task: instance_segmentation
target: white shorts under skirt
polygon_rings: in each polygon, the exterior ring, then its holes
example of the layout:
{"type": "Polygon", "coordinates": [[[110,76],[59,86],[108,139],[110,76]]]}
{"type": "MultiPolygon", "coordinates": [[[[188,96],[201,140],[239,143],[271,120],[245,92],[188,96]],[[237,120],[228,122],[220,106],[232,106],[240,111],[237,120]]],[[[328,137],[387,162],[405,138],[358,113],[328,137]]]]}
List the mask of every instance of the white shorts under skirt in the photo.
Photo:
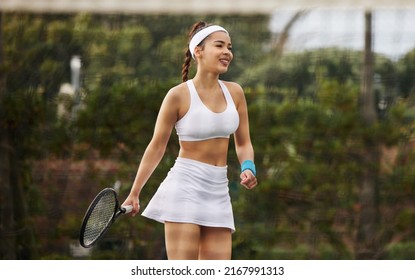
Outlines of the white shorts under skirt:
{"type": "Polygon", "coordinates": [[[233,232],[235,231],[234,220],[228,185],[227,170],[226,166],[220,167],[185,158],[179,157],[165,179],[161,184],[141,215],[162,223],[166,222],[172,222],[191,223],[203,226],[229,228],[233,232]]]}

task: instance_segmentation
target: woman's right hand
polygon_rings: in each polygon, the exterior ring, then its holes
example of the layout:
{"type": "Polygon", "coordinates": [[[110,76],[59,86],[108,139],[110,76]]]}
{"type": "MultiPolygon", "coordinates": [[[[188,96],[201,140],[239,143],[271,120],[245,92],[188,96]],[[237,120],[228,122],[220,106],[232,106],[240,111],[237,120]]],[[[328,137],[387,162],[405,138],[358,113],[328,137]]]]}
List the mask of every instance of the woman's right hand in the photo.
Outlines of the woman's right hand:
{"type": "Polygon", "coordinates": [[[122,206],[131,205],[134,207],[130,213],[131,216],[135,216],[138,212],[139,214],[140,206],[139,200],[138,196],[135,196],[130,194],[127,198],[122,204],[122,206]]]}

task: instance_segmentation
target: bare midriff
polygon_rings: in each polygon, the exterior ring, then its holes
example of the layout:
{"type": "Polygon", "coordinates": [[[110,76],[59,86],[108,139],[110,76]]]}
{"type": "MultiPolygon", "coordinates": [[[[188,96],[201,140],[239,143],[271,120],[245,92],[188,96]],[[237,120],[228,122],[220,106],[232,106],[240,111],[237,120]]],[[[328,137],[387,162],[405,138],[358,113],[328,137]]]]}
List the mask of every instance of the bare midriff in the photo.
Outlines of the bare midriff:
{"type": "Polygon", "coordinates": [[[180,141],[180,148],[179,157],[187,158],[209,164],[216,166],[227,166],[227,155],[229,142],[229,138],[216,138],[200,141],[180,141]]]}

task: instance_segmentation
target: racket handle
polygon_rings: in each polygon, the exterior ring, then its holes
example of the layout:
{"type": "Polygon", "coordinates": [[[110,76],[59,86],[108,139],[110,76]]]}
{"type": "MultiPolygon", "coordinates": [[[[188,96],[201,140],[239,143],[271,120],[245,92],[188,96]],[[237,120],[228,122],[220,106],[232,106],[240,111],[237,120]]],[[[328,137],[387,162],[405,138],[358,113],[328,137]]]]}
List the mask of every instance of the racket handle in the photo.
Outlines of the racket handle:
{"type": "Polygon", "coordinates": [[[129,213],[133,210],[133,206],[131,205],[128,205],[120,207],[124,210],[124,214],[128,214],[129,213]]]}

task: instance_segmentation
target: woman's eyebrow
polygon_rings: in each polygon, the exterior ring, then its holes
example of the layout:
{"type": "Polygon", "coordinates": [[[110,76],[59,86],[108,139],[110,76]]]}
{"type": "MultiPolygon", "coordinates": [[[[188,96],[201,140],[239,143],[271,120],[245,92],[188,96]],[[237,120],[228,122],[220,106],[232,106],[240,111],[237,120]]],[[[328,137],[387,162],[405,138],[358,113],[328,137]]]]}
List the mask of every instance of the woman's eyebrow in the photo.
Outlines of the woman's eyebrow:
{"type": "MultiPolygon", "coordinates": [[[[214,43],[217,43],[226,44],[226,42],[222,40],[215,40],[214,43]]],[[[232,45],[232,43],[228,43],[228,45],[232,45]]]]}

